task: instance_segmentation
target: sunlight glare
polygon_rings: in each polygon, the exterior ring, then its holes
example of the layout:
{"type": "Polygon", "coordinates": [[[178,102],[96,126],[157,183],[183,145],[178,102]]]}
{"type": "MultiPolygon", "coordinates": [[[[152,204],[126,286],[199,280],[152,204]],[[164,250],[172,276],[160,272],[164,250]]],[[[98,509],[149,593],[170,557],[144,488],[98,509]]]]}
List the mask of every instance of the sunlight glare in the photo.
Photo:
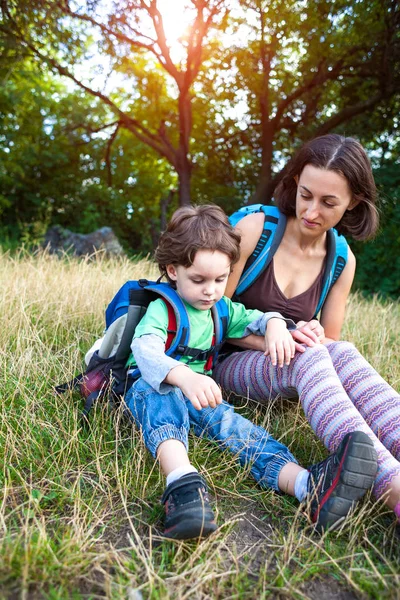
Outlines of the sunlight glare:
{"type": "Polygon", "coordinates": [[[195,8],[186,0],[158,0],[158,7],[162,15],[163,19],[165,33],[168,45],[170,48],[173,60],[182,60],[186,53],[180,41],[185,35],[195,16],[195,8]]]}

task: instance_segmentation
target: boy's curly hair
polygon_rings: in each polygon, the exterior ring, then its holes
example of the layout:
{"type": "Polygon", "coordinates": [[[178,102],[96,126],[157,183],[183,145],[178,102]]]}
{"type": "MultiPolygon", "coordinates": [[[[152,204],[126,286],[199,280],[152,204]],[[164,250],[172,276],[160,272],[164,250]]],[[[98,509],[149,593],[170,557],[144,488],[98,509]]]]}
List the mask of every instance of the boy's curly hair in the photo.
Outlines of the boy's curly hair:
{"type": "Polygon", "coordinates": [[[155,252],[155,259],[159,266],[161,274],[167,276],[166,269],[167,265],[172,264],[190,267],[193,263],[197,251],[203,249],[222,252],[228,255],[232,266],[238,261],[240,256],[240,236],[230,224],[226,215],[222,209],[216,205],[193,205],[180,208],[174,213],[166,229],[162,234],[155,252]]]}

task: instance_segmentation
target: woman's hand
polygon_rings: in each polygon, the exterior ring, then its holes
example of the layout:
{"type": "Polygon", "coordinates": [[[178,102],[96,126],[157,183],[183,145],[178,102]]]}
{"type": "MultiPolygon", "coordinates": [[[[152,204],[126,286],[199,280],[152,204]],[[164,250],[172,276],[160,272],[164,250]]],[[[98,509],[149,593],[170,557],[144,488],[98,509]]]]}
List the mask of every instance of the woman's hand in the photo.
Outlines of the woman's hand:
{"type": "Polygon", "coordinates": [[[319,343],[323,343],[325,336],[324,328],[323,327],[318,320],[314,319],[308,322],[302,321],[297,322],[297,329],[291,332],[292,337],[296,342],[304,344],[311,347],[319,343]]]}
{"type": "Polygon", "coordinates": [[[272,364],[275,366],[277,363],[279,367],[283,367],[284,364],[289,365],[295,353],[295,342],[287,328],[286,323],[283,319],[273,317],[268,322],[265,336],[266,348],[265,355],[270,355],[272,364]]]}

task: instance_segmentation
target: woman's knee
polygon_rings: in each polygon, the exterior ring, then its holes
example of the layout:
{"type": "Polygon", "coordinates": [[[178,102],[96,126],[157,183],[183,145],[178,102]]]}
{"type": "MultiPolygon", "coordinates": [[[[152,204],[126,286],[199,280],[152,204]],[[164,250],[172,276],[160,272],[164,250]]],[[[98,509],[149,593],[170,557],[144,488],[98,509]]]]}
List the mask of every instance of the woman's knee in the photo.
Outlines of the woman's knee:
{"type": "Polygon", "coordinates": [[[360,356],[360,354],[356,347],[349,341],[342,340],[340,341],[336,341],[329,343],[326,347],[328,351],[330,356],[334,359],[340,357],[344,355],[349,356],[360,356]]]}
{"type": "Polygon", "coordinates": [[[338,341],[333,341],[326,345],[328,351],[331,350],[336,349],[352,351],[356,350],[357,351],[353,343],[350,342],[345,340],[342,340],[338,341]]]}
{"type": "Polygon", "coordinates": [[[330,360],[330,355],[327,347],[323,344],[316,344],[313,346],[307,347],[303,353],[297,352],[292,362],[295,364],[298,363],[302,363],[310,361],[315,362],[319,360],[330,360]]]}

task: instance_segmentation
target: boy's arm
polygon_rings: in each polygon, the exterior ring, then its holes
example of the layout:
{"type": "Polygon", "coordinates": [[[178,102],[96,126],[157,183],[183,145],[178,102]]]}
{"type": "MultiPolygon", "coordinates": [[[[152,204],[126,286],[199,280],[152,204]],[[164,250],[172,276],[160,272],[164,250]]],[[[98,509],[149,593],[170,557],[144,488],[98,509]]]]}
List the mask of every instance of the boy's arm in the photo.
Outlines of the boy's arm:
{"type": "Polygon", "coordinates": [[[136,363],[141,373],[142,378],[158,393],[165,394],[170,391],[170,387],[164,383],[169,371],[182,363],[166,355],[165,348],[168,332],[168,311],[165,303],[162,299],[158,299],[150,303],[145,314],[135,329],[135,335],[131,344],[131,349],[136,363]]]}
{"type": "Polygon", "coordinates": [[[253,350],[257,350],[265,353],[266,348],[265,343],[265,337],[259,335],[251,334],[243,338],[229,338],[227,341],[231,344],[240,348],[253,350]]]}
{"type": "MultiPolygon", "coordinates": [[[[302,321],[298,322],[295,330],[293,327],[293,322],[286,320],[290,332],[295,342],[295,349],[299,352],[304,352],[307,346],[311,347],[318,343],[322,343],[324,339],[324,330],[318,321],[313,320],[308,323],[302,321]]],[[[229,339],[229,343],[240,348],[256,350],[263,352],[267,351],[265,337],[259,333],[257,334],[251,334],[242,338],[233,338],[229,339]]]]}
{"type": "Polygon", "coordinates": [[[295,343],[288,329],[296,329],[296,324],[290,319],[284,319],[280,313],[273,313],[269,312],[261,316],[247,326],[245,330],[245,334],[249,332],[260,336],[264,334],[265,346],[265,355],[270,355],[272,364],[282,367],[284,363],[288,365],[293,357],[295,352],[295,343]]]}
{"type": "Polygon", "coordinates": [[[241,345],[263,351],[266,355],[269,354],[273,365],[283,366],[284,363],[289,364],[295,352],[295,343],[288,330],[296,330],[296,325],[291,319],[284,319],[280,313],[274,312],[261,313],[257,310],[246,309],[241,303],[235,303],[227,300],[230,317],[230,321],[228,327],[227,338],[233,341],[232,338],[243,338],[241,345]],[[252,334],[259,336],[265,336],[262,342],[257,340],[252,334]]]}
{"type": "Polygon", "coordinates": [[[165,343],[162,338],[155,334],[145,334],[138,338],[134,338],[131,345],[133,355],[142,377],[155,391],[161,394],[166,394],[171,389],[163,383],[171,383],[165,380],[171,370],[178,366],[182,367],[186,369],[188,368],[178,361],[170,357],[165,354],[165,343]]]}
{"type": "Polygon", "coordinates": [[[265,336],[267,329],[268,324],[271,319],[277,319],[281,320],[286,324],[286,328],[290,331],[296,329],[296,325],[293,320],[289,319],[285,319],[280,313],[276,312],[267,312],[262,314],[257,318],[247,325],[243,333],[243,337],[249,336],[250,334],[254,334],[260,336],[265,336]]]}
{"type": "Polygon", "coordinates": [[[135,361],[144,380],[158,393],[165,394],[169,392],[171,385],[177,386],[197,410],[209,406],[213,408],[222,402],[221,390],[212,378],[192,371],[188,366],[170,357],[165,354],[165,342],[155,334],[146,334],[138,338],[134,338],[131,346],[135,361]]]}
{"type": "Polygon", "coordinates": [[[135,336],[131,345],[134,358],[144,380],[156,391],[162,394],[169,393],[171,384],[179,387],[182,392],[191,402],[195,408],[199,410],[203,407],[213,407],[222,402],[221,392],[216,383],[209,377],[192,371],[189,367],[165,354],[165,345],[167,337],[168,319],[168,313],[165,303],[158,299],[151,303],[135,331],[135,336]]]}
{"type": "Polygon", "coordinates": [[[181,364],[177,367],[172,369],[168,374],[165,381],[170,384],[179,387],[186,398],[188,398],[196,410],[200,410],[207,407],[215,408],[217,405],[222,403],[222,396],[220,388],[212,378],[206,375],[195,372],[181,364]]]}
{"type": "MultiPolygon", "coordinates": [[[[226,338],[230,340],[239,338],[240,339],[255,334],[259,336],[264,336],[265,334],[268,321],[274,318],[284,319],[280,313],[276,312],[268,312],[264,313],[256,309],[248,309],[242,304],[237,302],[233,302],[228,298],[224,296],[224,300],[227,305],[229,316],[229,321],[226,334],[226,338]]],[[[288,319],[287,322],[289,329],[295,329],[296,325],[293,321],[288,319]]]]}

